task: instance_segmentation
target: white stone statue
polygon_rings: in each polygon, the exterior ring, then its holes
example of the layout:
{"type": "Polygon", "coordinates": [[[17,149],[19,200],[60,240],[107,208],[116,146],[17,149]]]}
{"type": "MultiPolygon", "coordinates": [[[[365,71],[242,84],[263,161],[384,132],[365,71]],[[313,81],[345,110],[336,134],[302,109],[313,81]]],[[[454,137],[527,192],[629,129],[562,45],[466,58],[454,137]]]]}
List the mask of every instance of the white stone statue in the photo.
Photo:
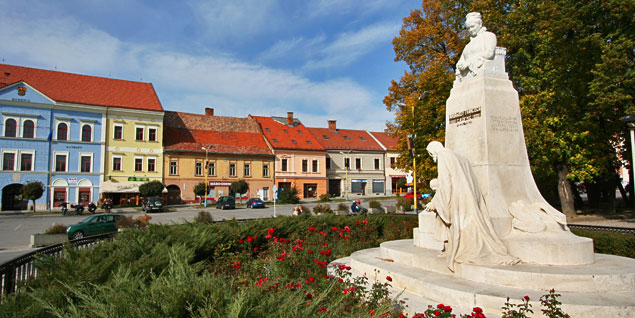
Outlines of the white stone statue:
{"type": "Polygon", "coordinates": [[[517,263],[518,259],[510,255],[504,245],[498,237],[491,222],[486,203],[470,164],[467,160],[448,149],[444,148],[440,142],[433,141],[426,148],[438,166],[437,191],[426,209],[435,211],[448,228],[447,235],[447,245],[444,252],[447,258],[447,266],[453,272],[455,262],[485,265],[509,265],[517,263]]]}
{"type": "Polygon", "coordinates": [[[465,47],[456,66],[456,78],[459,82],[464,78],[473,77],[482,72],[485,67],[486,61],[493,61],[495,57],[497,40],[496,35],[489,31],[482,25],[481,14],[477,12],[472,12],[466,15],[465,27],[468,29],[470,36],[470,41],[465,47]]]}

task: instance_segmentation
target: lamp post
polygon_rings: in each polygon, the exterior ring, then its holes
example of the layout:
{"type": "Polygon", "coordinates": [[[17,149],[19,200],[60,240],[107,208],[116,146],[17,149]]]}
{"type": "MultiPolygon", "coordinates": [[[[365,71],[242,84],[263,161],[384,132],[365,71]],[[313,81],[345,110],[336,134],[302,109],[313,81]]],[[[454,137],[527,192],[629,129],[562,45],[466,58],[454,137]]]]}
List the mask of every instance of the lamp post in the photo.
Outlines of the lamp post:
{"type": "MultiPolygon", "coordinates": [[[[632,157],[631,168],[631,174],[632,172],[635,176],[635,167],[634,169],[635,163],[635,114],[629,114],[624,117],[624,121],[627,125],[628,126],[630,131],[631,153],[632,157]]],[[[634,198],[632,203],[633,203],[635,207],[635,198],[634,198]]],[[[630,179],[630,183],[631,181],[632,183],[635,178],[634,176],[634,179],[630,179]]]]}
{"type": "Polygon", "coordinates": [[[212,146],[213,145],[209,145],[206,147],[201,147],[201,149],[205,151],[205,163],[204,167],[205,171],[204,170],[205,182],[205,191],[204,206],[207,207],[208,187],[208,151],[212,146]]]}
{"type": "MultiPolygon", "coordinates": [[[[414,207],[413,212],[415,215],[418,214],[417,203],[417,188],[416,165],[416,154],[414,144],[414,142],[411,137],[408,137],[408,147],[412,154],[413,160],[413,192],[414,190],[413,197],[414,207]]],[[[411,136],[414,137],[415,128],[414,125],[414,118],[415,114],[414,107],[414,103],[411,108],[412,112],[413,120],[413,132],[411,136]]],[[[403,108],[408,106],[402,102],[398,102],[397,105],[403,108]]]]}
{"type": "Polygon", "coordinates": [[[344,160],[346,172],[345,182],[345,199],[348,200],[348,183],[349,185],[348,178],[348,172],[350,165],[350,161],[349,161],[347,166],[346,161],[348,158],[349,160],[348,156],[352,150],[350,150],[346,152],[346,154],[342,151],[339,153],[343,155],[345,160],[344,160]]]}

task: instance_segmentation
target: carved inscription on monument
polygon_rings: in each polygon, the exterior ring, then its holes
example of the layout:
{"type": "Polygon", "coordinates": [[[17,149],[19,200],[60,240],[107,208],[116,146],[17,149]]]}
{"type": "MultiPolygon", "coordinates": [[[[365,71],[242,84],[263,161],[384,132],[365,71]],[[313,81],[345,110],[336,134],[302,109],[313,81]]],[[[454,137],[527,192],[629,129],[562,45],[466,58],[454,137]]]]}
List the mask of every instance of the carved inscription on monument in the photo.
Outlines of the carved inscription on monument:
{"type": "Polygon", "coordinates": [[[449,119],[449,124],[451,125],[455,124],[457,127],[467,125],[472,123],[472,119],[476,118],[481,117],[481,108],[479,105],[478,107],[470,108],[463,111],[457,112],[450,114],[449,119]]]}
{"type": "Polygon", "coordinates": [[[490,116],[490,128],[492,131],[505,132],[519,132],[520,128],[519,121],[516,116],[490,116]]]}

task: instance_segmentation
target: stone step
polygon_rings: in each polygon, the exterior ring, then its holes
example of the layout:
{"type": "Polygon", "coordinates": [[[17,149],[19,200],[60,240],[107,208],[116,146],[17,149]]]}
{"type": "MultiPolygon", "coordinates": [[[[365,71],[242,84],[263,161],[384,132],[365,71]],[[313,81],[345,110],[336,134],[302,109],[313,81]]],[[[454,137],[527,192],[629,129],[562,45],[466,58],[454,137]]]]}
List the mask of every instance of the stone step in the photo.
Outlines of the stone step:
{"type": "Polygon", "coordinates": [[[413,247],[413,240],[398,240],[385,242],[380,245],[381,258],[390,259],[410,266],[417,267],[434,272],[461,278],[470,281],[517,288],[548,291],[552,288],[560,292],[576,292],[582,290],[589,292],[635,291],[635,259],[601,254],[595,254],[595,263],[586,265],[564,266],[536,265],[532,264],[519,264],[512,266],[480,266],[468,264],[456,264],[454,275],[447,267],[446,257],[439,255],[439,251],[413,247]]]}
{"type": "MultiPolygon", "coordinates": [[[[469,308],[477,306],[482,308],[486,312],[500,312],[508,296],[512,303],[520,303],[522,298],[526,295],[530,297],[534,313],[533,317],[541,317],[539,297],[547,293],[544,288],[538,289],[527,289],[493,285],[487,283],[470,281],[398,262],[384,257],[381,253],[379,247],[355,252],[350,257],[350,264],[354,275],[365,275],[372,280],[385,281],[386,276],[391,275],[393,287],[403,289],[424,298],[455,307],[469,308]]],[[[559,300],[563,303],[561,308],[572,317],[633,317],[635,313],[635,291],[579,292],[561,292],[556,290],[561,296],[559,300]]]]}

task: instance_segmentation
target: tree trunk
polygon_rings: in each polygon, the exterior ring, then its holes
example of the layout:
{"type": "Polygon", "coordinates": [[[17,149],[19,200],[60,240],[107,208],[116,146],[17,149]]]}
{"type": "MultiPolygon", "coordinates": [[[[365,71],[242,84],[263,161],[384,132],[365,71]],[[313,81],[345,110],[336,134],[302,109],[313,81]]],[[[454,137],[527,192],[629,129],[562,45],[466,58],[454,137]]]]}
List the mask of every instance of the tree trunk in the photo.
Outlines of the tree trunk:
{"type": "Polygon", "coordinates": [[[567,216],[575,216],[576,214],[574,204],[574,197],[569,180],[567,179],[568,169],[567,165],[563,165],[558,168],[558,192],[560,200],[562,212],[567,216]]]}
{"type": "Polygon", "coordinates": [[[35,215],[36,209],[36,200],[32,200],[33,202],[33,212],[35,215]]]}

